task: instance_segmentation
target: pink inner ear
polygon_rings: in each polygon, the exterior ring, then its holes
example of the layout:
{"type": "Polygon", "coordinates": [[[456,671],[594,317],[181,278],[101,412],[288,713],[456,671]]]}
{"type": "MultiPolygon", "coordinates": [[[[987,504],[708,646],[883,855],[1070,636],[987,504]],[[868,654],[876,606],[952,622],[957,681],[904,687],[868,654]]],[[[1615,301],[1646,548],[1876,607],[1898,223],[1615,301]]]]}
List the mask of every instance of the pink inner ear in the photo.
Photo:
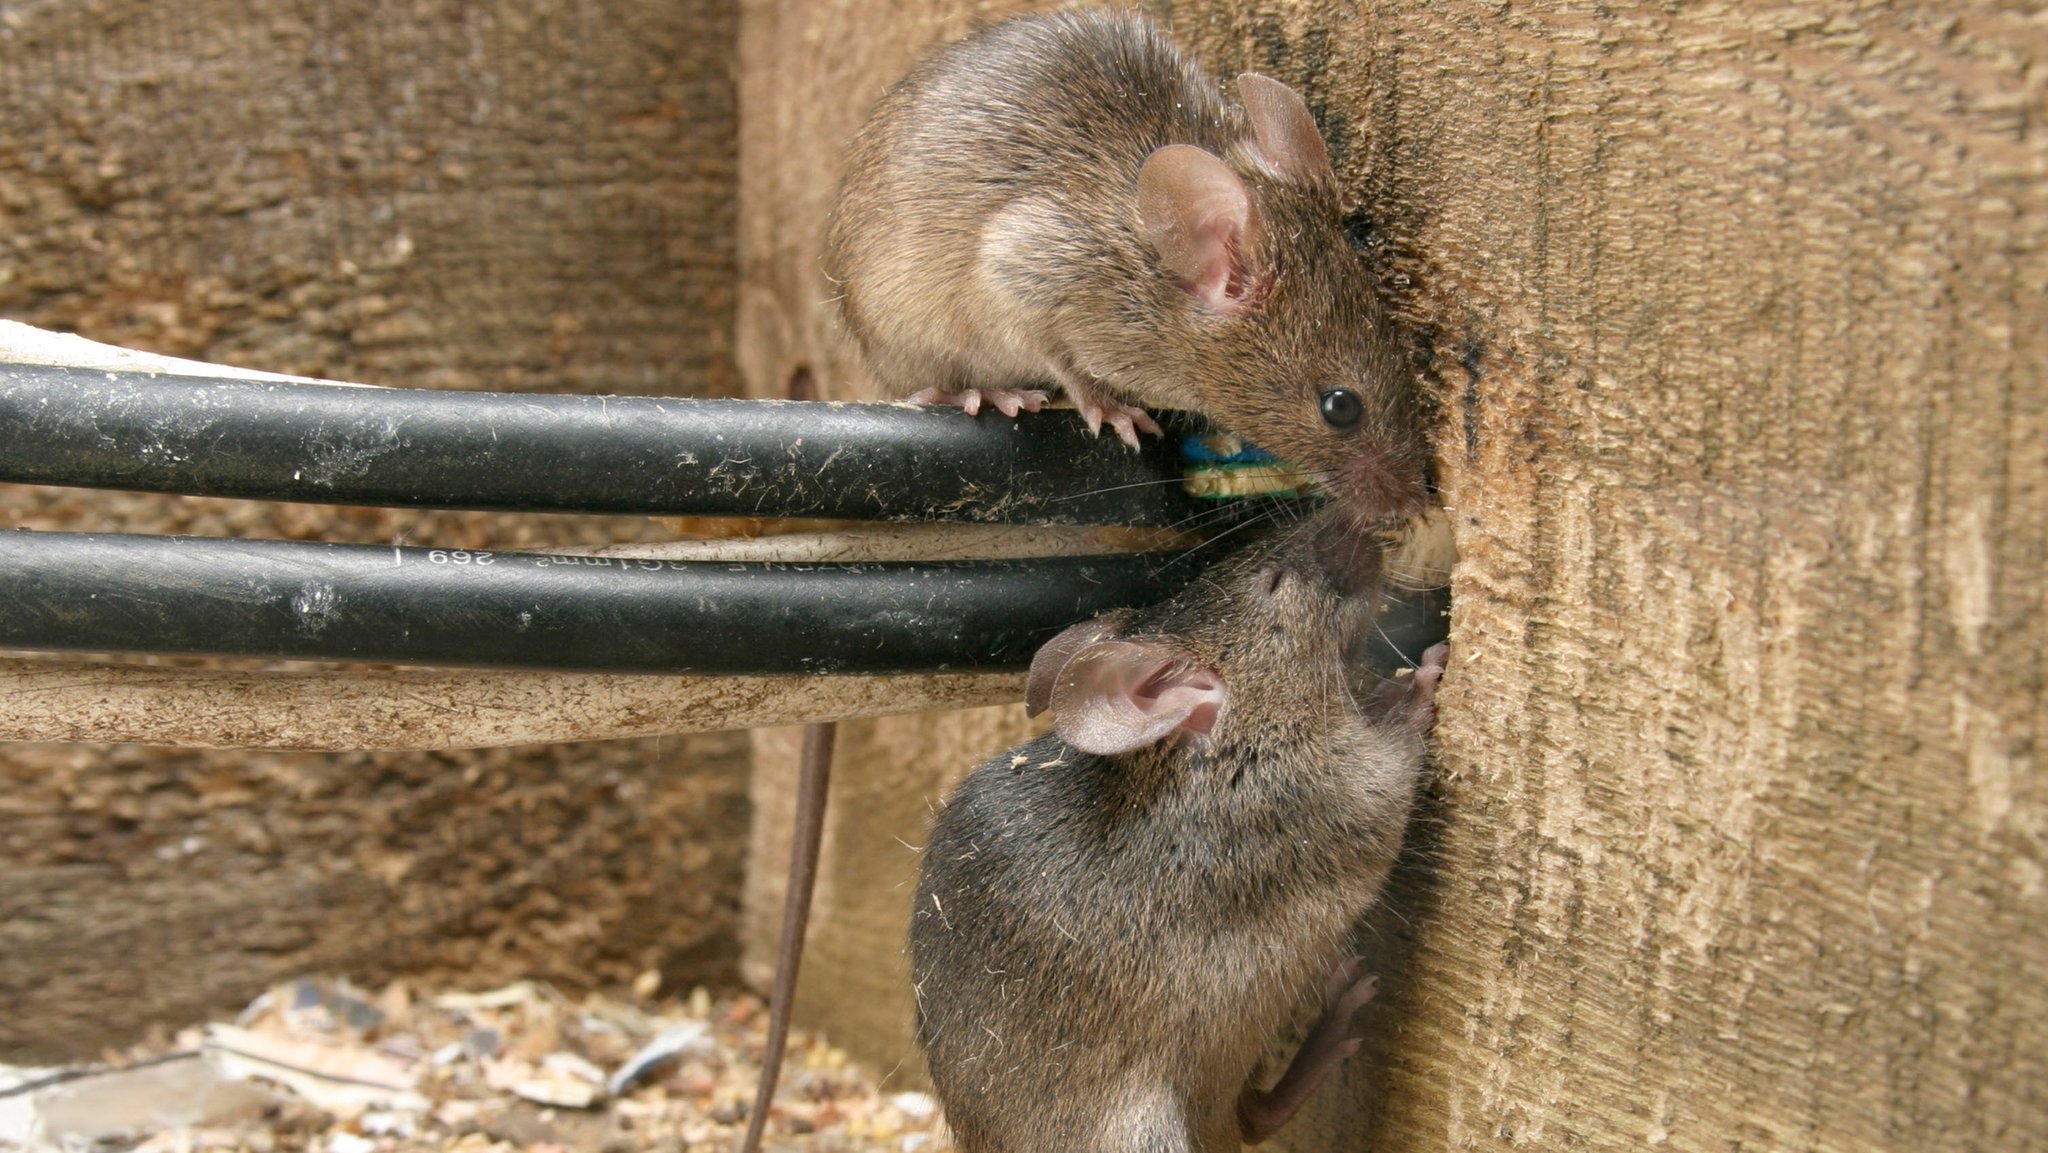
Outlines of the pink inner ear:
{"type": "Polygon", "coordinates": [[[1205,734],[1212,730],[1226,695],[1224,681],[1213,669],[1189,664],[1185,653],[1166,640],[1151,638],[1141,641],[1111,640],[1087,646],[1064,665],[1050,693],[1056,729],[1064,740],[1081,751],[1102,755],[1124,754],[1168,739],[1183,731],[1205,734]]]}
{"type": "Polygon", "coordinates": [[[1224,685],[1220,677],[1206,667],[1162,669],[1134,691],[1133,697],[1140,710],[1169,715],[1181,714],[1178,730],[1204,735],[1212,731],[1225,697],[1224,685]]]}
{"type": "Polygon", "coordinates": [[[1229,316],[1247,306],[1251,285],[1247,264],[1257,233],[1257,220],[1245,183],[1218,157],[1190,145],[1171,145],[1155,150],[1139,173],[1139,213],[1145,233],[1158,252],[1163,266],[1211,311],[1229,316]]]}

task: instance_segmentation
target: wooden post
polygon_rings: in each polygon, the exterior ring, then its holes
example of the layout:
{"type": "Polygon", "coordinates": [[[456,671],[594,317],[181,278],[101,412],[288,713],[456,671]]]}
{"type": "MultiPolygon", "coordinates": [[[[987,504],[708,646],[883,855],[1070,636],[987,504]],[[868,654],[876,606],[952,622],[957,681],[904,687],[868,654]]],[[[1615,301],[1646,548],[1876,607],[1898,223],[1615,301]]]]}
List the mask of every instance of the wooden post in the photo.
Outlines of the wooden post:
{"type": "MultiPolygon", "coordinates": [[[[1985,1],[1920,12],[1829,2],[1796,7],[1414,3],[1171,4],[1155,10],[1219,74],[1255,67],[1300,87],[1318,111],[1369,249],[1429,345],[1441,479],[1462,552],[1434,791],[1401,882],[1368,947],[1386,976],[1368,1053],[1285,1139],[1291,1148],[1969,1149],[2039,1147],[2047,1140],[2048,802],[2040,782],[2048,553],[2048,150],[2041,22],[1985,1]]],[[[742,6],[740,365],[750,391],[774,393],[802,366],[830,396],[859,388],[857,366],[834,330],[815,252],[844,142],[870,101],[927,45],[999,10],[868,0],[748,0],[742,6]]],[[[845,894],[806,972],[810,1016],[885,1064],[909,1057],[900,1011],[857,1014],[826,1002],[900,934],[901,889],[845,894]],[[841,962],[833,933],[877,943],[841,962]]],[[[926,731],[909,724],[841,770],[921,795],[939,787],[926,731]]],[[[919,829],[861,827],[863,839],[918,841],[919,829]]],[[[1008,739],[991,723],[954,767],[1008,739]]],[[[906,795],[841,822],[922,807],[906,795]]]]}

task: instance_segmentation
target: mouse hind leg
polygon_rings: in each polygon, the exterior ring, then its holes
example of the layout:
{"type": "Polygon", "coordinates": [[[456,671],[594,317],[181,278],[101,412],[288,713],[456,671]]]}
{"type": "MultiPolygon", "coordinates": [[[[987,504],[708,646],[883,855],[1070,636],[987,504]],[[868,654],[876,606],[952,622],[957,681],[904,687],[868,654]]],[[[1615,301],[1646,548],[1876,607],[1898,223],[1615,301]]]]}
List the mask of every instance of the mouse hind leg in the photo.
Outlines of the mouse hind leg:
{"type": "Polygon", "coordinates": [[[1139,448],[1139,431],[1163,435],[1159,426],[1143,408],[1125,403],[1101,386],[1095,375],[1079,367],[1063,344],[1070,321],[1062,318],[1089,294],[1079,270],[1094,266],[1105,258],[1100,246],[1092,238],[1096,227],[1063,196],[1041,194],[1020,196],[992,215],[982,232],[978,246],[979,282],[987,309],[1025,319],[1007,328],[1008,358],[1001,372],[1017,372],[1025,379],[1051,376],[1097,436],[1106,422],[1131,449],[1139,448]]]}
{"type": "Polygon", "coordinates": [[[1238,1099],[1237,1112],[1240,1132],[1246,1144],[1259,1144],[1288,1121],[1329,1072],[1358,1050],[1361,1041],[1353,1032],[1353,1018],[1376,993],[1376,976],[1359,977],[1357,960],[1348,959],[1334,966],[1324,982],[1324,1007],[1286,1069],[1271,1087],[1263,1090],[1247,1085],[1238,1099]]]}

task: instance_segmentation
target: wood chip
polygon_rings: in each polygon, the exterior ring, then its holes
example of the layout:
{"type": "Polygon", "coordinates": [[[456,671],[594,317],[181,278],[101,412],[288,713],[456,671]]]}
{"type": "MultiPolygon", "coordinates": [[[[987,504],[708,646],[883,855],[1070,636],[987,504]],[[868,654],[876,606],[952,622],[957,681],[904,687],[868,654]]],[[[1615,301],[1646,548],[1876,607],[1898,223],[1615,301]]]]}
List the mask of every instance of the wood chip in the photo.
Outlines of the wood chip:
{"type": "MultiPolygon", "coordinates": [[[[573,1001],[541,982],[520,982],[494,990],[421,995],[400,985],[371,996],[340,982],[307,979],[277,987],[252,1003],[235,1024],[215,1023],[185,1035],[203,1046],[203,1058],[182,1062],[224,1085],[262,1087],[273,1107],[252,1109],[231,1094],[222,1108],[143,1112],[124,1118],[124,1147],[157,1151],[217,1149],[264,1153],[511,1153],[518,1151],[662,1149],[681,1153],[730,1153],[746,1126],[768,1014],[753,996],[719,998],[700,987],[659,1002],[594,996],[573,1001]]],[[[801,1030],[793,1036],[764,1147],[771,1153],[947,1153],[951,1149],[936,1102],[923,1093],[880,1090],[876,1076],[801,1030]]],[[[71,1119],[53,1094],[51,1116],[40,1114],[38,1093],[19,1093],[5,1101],[40,1129],[29,1150],[108,1139],[107,1127],[71,1119]]],[[[133,1076],[120,1068],[86,1070],[64,1083],[68,1101],[97,1079],[133,1076]]],[[[135,1047],[118,1063],[137,1066],[173,1046],[135,1047]]]]}

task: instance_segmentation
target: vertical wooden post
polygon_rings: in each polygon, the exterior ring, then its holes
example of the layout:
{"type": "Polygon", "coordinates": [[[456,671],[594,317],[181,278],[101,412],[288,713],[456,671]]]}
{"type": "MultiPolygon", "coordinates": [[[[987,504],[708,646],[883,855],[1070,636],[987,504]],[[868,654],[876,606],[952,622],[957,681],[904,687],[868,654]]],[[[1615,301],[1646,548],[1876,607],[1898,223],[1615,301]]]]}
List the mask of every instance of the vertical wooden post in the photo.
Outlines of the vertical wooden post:
{"type": "MultiPolygon", "coordinates": [[[[1174,2],[1155,9],[1220,73],[1253,66],[1301,87],[1321,116],[1364,241],[1432,348],[1440,470],[1463,552],[1437,780],[1411,865],[1371,945],[1387,974],[1369,1053],[1286,1140],[1292,1148],[1968,1149],[2042,1147],[2048,1134],[2048,805],[2039,768],[2048,644],[2048,100],[2039,81],[2048,35],[2037,19],[1986,1],[1923,11],[1824,2],[1793,7],[1312,2],[1274,8],[1174,2]]],[[[768,390],[800,359],[837,391],[857,378],[831,328],[814,252],[845,134],[923,44],[961,32],[968,10],[854,0],[743,4],[741,363],[751,389],[768,390]]],[[[873,729],[876,801],[840,823],[918,811],[887,789],[932,787],[904,765],[934,742],[921,721],[873,729]]],[[[900,1031],[835,1037],[876,1054],[900,1051],[900,1031]]],[[[1003,738],[960,720],[947,739],[986,752],[1003,738]]],[[[827,943],[810,969],[821,1002],[835,960],[827,943]]],[[[893,947],[896,923],[864,930],[893,947]]]]}

